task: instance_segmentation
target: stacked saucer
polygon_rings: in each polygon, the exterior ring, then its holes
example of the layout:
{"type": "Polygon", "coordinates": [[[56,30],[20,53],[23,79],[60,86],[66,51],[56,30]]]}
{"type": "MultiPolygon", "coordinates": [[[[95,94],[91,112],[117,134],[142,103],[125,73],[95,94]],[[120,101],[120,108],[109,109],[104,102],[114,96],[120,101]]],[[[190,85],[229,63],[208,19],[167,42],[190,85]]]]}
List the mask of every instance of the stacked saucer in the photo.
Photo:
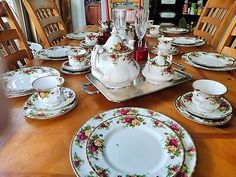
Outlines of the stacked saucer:
{"type": "Polygon", "coordinates": [[[224,85],[219,85],[219,82],[209,80],[199,80],[194,82],[193,86],[200,86],[198,85],[205,83],[204,87],[200,88],[195,88],[194,92],[189,92],[177,98],[175,102],[175,107],[180,114],[181,114],[190,120],[191,120],[200,124],[211,126],[218,126],[223,125],[230,121],[232,117],[232,107],[230,103],[224,98],[222,96],[226,91],[219,93],[224,90],[226,90],[222,87],[220,90],[220,86],[224,85]],[[208,86],[205,84],[208,84],[210,89],[211,89],[211,93],[209,93],[208,86]]]}
{"type": "Polygon", "coordinates": [[[194,67],[195,67],[208,70],[217,71],[225,71],[232,70],[236,69],[236,63],[234,58],[217,53],[205,52],[189,52],[191,53],[187,53],[182,56],[183,60],[188,64],[194,67]]]}
{"type": "Polygon", "coordinates": [[[62,115],[68,112],[74,108],[76,106],[77,102],[76,95],[74,91],[68,88],[64,87],[62,87],[61,90],[61,95],[59,103],[56,105],[50,106],[47,104],[46,104],[39,98],[38,93],[33,94],[24,104],[22,108],[25,116],[32,119],[41,119],[39,120],[47,119],[51,119],[62,115]]]}
{"type": "Polygon", "coordinates": [[[195,37],[175,37],[172,43],[172,45],[179,46],[188,47],[201,46],[205,44],[205,41],[201,39],[199,39],[195,37]]]}
{"type": "Polygon", "coordinates": [[[177,122],[166,116],[150,110],[139,108],[127,107],[129,108],[120,108],[112,110],[96,115],[86,122],[76,133],[72,140],[70,151],[70,156],[71,164],[76,176],[150,176],[171,177],[180,175],[190,177],[194,170],[196,163],[196,151],[195,146],[189,134],[177,122]]]}
{"type": "Polygon", "coordinates": [[[29,95],[35,92],[35,91],[32,86],[32,82],[38,78],[45,76],[49,76],[52,75],[56,76],[60,76],[60,73],[56,69],[48,67],[37,66],[35,67],[31,67],[23,68],[4,73],[1,80],[3,83],[3,87],[8,98],[18,97],[23,96],[29,95]]]}
{"type": "Polygon", "coordinates": [[[67,53],[69,60],[66,61],[62,64],[61,68],[61,72],[65,73],[66,74],[73,74],[71,75],[80,74],[84,74],[90,72],[90,60],[91,55],[90,54],[88,55],[85,54],[80,52],[80,50],[76,49],[74,49],[67,52],[67,53]]]}

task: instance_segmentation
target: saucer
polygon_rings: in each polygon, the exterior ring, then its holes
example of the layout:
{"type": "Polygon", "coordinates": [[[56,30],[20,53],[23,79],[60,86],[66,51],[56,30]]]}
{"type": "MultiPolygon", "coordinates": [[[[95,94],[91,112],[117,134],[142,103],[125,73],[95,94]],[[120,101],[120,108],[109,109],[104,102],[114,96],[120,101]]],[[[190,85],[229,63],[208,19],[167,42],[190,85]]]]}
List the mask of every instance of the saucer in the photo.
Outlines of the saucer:
{"type": "Polygon", "coordinates": [[[191,114],[187,111],[186,111],[184,103],[181,101],[181,97],[183,96],[181,96],[177,98],[174,104],[175,107],[178,112],[186,118],[192,121],[203,125],[212,126],[220,126],[224,125],[230,121],[232,117],[232,114],[229,115],[223,119],[216,120],[206,119],[201,118],[197,116],[191,114]]]}
{"type": "MultiPolygon", "coordinates": [[[[176,48],[172,46],[168,53],[168,55],[177,55],[179,52],[176,48]]],[[[151,49],[151,53],[152,53],[157,55],[158,53],[158,47],[157,46],[153,46],[151,49]]]]}
{"type": "Polygon", "coordinates": [[[87,62],[85,66],[81,67],[77,66],[73,66],[69,65],[69,61],[68,60],[64,62],[61,67],[62,67],[62,69],[69,71],[75,72],[82,71],[89,69],[90,67],[91,66],[89,61],[87,62]]]}
{"type": "Polygon", "coordinates": [[[159,33],[155,35],[150,34],[150,32],[147,32],[146,35],[147,37],[156,38],[163,37],[165,36],[161,33],[159,33]]]}
{"type": "Polygon", "coordinates": [[[80,46],[87,47],[93,47],[98,43],[96,43],[93,45],[89,45],[84,41],[86,40],[82,40],[80,44],[82,45],[80,46]]]}
{"type": "Polygon", "coordinates": [[[62,95],[60,103],[57,105],[52,107],[45,105],[42,101],[38,99],[38,93],[33,94],[24,104],[22,108],[23,110],[24,115],[29,118],[36,119],[49,119],[57,117],[66,113],[72,109],[74,108],[77,103],[76,99],[76,95],[74,91],[68,88],[63,87],[61,93],[62,91],[62,95]]]}
{"type": "Polygon", "coordinates": [[[197,109],[197,108],[192,101],[193,92],[189,92],[185,94],[181,97],[181,100],[186,111],[193,115],[206,119],[216,120],[223,119],[231,114],[232,114],[232,107],[228,101],[226,99],[222,98],[221,97],[220,103],[220,107],[212,112],[203,112],[197,109]]]}
{"type": "Polygon", "coordinates": [[[61,67],[60,70],[62,73],[72,75],[77,75],[89,73],[91,71],[89,67],[88,69],[81,71],[73,71],[67,70],[61,67]]]}

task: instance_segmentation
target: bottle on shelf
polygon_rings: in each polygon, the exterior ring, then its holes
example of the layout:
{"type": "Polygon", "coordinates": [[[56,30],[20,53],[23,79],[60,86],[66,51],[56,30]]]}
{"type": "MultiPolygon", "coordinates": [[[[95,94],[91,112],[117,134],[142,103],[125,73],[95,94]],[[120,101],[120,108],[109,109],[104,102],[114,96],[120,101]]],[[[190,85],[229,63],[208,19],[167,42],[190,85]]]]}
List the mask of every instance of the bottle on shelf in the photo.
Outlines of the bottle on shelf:
{"type": "Polygon", "coordinates": [[[203,8],[203,0],[198,0],[197,7],[197,15],[201,15],[203,8]]]}
{"type": "Polygon", "coordinates": [[[183,6],[182,14],[185,15],[189,14],[188,13],[188,7],[189,3],[188,0],[185,0],[183,6]]]}
{"type": "Polygon", "coordinates": [[[191,3],[190,15],[196,15],[196,3],[191,3]]]}

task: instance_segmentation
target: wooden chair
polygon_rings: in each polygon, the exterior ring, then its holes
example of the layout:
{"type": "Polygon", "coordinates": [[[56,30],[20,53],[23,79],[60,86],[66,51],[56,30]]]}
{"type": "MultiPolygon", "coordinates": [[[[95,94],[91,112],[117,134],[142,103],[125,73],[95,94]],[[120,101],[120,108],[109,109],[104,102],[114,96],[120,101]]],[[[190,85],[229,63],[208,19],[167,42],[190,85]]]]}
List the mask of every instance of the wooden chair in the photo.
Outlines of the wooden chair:
{"type": "Polygon", "coordinates": [[[233,19],[232,19],[230,24],[222,38],[222,39],[217,49],[217,51],[224,54],[232,57],[236,59],[236,17],[235,15],[233,19]]]}
{"type": "Polygon", "coordinates": [[[62,19],[57,8],[55,0],[23,0],[23,3],[27,10],[29,15],[33,22],[35,26],[37,32],[44,48],[47,48],[56,45],[65,38],[65,36],[67,33],[62,19]]]}
{"type": "Polygon", "coordinates": [[[25,65],[28,61],[33,59],[33,57],[30,49],[28,45],[25,37],[16,20],[9,6],[6,1],[0,1],[0,46],[1,62],[2,64],[6,64],[8,70],[19,68],[21,66],[25,65]]]}
{"type": "Polygon", "coordinates": [[[223,0],[225,1],[219,0],[208,0],[208,1],[199,19],[193,34],[203,39],[207,42],[207,44],[212,46],[212,47],[216,48],[221,37],[229,20],[234,16],[236,7],[236,1],[234,0],[223,0]]]}

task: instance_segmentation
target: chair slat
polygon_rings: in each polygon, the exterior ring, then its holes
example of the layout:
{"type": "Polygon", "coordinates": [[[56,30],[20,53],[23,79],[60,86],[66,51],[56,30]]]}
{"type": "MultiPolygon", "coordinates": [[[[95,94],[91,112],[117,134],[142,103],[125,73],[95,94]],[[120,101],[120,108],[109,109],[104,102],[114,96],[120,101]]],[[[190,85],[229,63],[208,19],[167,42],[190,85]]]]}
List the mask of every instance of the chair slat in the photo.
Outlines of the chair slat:
{"type": "Polygon", "coordinates": [[[26,39],[17,22],[9,6],[6,1],[0,1],[0,16],[0,24],[1,28],[0,37],[0,50],[2,53],[1,62],[6,63],[7,63],[7,66],[8,70],[11,69],[19,68],[20,67],[17,63],[21,62],[21,64],[25,64],[25,61],[32,60],[33,58],[31,51],[27,43],[26,39]],[[4,18],[5,20],[2,19],[4,18]]]}
{"type": "Polygon", "coordinates": [[[34,24],[39,37],[41,40],[44,47],[45,48],[57,45],[57,41],[61,41],[61,39],[65,37],[66,31],[64,23],[61,17],[57,8],[55,0],[46,0],[42,1],[34,0],[23,0],[23,3],[26,8],[27,11],[34,24]]]}
{"type": "Polygon", "coordinates": [[[12,29],[8,30],[0,31],[0,42],[6,41],[9,40],[19,39],[19,37],[17,33],[16,29],[12,29]]]}
{"type": "Polygon", "coordinates": [[[234,0],[224,0],[224,2],[221,1],[223,0],[208,0],[206,5],[198,21],[198,22],[194,31],[194,35],[200,38],[204,38],[207,43],[208,44],[215,48],[217,47],[220,41],[226,27],[227,27],[228,21],[235,15],[236,7],[236,1],[234,0]],[[207,36],[206,33],[210,33],[207,36]],[[200,32],[203,31],[205,32],[200,32]]]}

